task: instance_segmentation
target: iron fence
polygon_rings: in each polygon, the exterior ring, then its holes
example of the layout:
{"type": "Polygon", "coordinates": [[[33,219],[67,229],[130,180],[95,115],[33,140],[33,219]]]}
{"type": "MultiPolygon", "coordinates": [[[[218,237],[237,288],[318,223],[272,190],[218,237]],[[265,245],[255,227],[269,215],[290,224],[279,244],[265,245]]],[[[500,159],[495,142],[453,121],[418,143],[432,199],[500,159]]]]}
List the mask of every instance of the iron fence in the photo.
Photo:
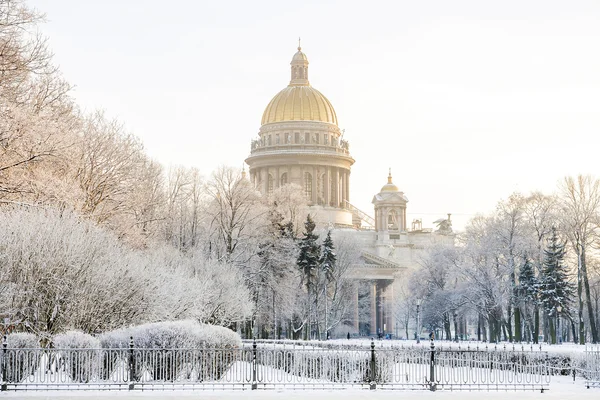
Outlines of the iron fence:
{"type": "Polygon", "coordinates": [[[74,390],[79,389],[116,390],[205,389],[271,389],[280,387],[329,389],[355,387],[367,389],[460,390],[545,390],[549,388],[550,376],[547,353],[541,351],[484,349],[450,349],[436,348],[432,340],[429,347],[376,347],[372,341],[370,347],[327,347],[247,343],[242,348],[226,349],[203,348],[193,349],[149,349],[133,348],[133,340],[128,348],[112,349],[9,349],[4,343],[0,363],[3,390],[74,390]]]}
{"type": "Polygon", "coordinates": [[[600,346],[596,345],[586,345],[585,352],[584,361],[583,365],[581,369],[581,374],[586,378],[586,384],[588,388],[592,387],[596,387],[600,388],[600,346]]]}

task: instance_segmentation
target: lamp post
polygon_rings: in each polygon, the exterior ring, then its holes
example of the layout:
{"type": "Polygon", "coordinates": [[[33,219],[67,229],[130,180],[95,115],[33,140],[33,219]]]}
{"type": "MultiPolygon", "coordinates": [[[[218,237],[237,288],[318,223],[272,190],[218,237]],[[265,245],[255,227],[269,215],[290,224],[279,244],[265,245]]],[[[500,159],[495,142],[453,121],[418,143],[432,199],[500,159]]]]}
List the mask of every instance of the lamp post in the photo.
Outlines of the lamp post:
{"type": "Polygon", "coordinates": [[[416,301],[416,312],[417,328],[416,326],[417,334],[416,343],[419,344],[420,342],[420,307],[422,300],[421,298],[417,298],[416,301]]]}
{"type": "Polygon", "coordinates": [[[557,313],[557,317],[556,326],[557,334],[557,344],[562,344],[562,340],[560,328],[560,314],[562,310],[562,308],[560,305],[556,307],[557,313]]]}

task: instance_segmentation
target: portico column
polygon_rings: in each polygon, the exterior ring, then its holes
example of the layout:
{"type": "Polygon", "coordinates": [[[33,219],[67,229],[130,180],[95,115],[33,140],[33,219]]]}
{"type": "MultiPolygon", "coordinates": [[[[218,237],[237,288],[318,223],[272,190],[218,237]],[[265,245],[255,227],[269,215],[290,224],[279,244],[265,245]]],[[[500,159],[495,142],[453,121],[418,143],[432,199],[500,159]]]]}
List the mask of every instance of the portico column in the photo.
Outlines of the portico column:
{"type": "Polygon", "coordinates": [[[394,295],[393,284],[390,284],[386,289],[386,307],[387,319],[386,317],[387,331],[396,333],[394,329],[395,325],[394,306],[394,295]]]}
{"type": "Polygon", "coordinates": [[[330,205],[330,199],[329,201],[330,195],[330,187],[331,189],[330,180],[330,168],[326,166],[325,172],[325,176],[323,184],[324,201],[326,207],[330,205]]]}
{"type": "Polygon", "coordinates": [[[347,200],[346,195],[346,171],[342,171],[342,177],[341,175],[342,183],[341,181],[342,185],[341,192],[342,192],[341,196],[342,200],[341,202],[342,204],[342,208],[346,208],[346,205],[345,200],[347,200]]]}
{"type": "Polygon", "coordinates": [[[268,192],[268,172],[266,168],[261,168],[261,173],[262,187],[261,191],[264,195],[265,194],[268,192]]]}
{"type": "Polygon", "coordinates": [[[334,199],[334,206],[338,209],[340,201],[339,192],[339,187],[340,175],[339,168],[335,167],[335,171],[334,178],[335,179],[334,186],[334,195],[333,193],[334,199]]]}
{"type": "Polygon", "coordinates": [[[371,308],[371,317],[370,330],[371,335],[376,335],[377,333],[377,306],[376,302],[377,298],[377,285],[376,280],[372,285],[370,292],[371,308]]]}
{"type": "Polygon", "coordinates": [[[312,184],[312,203],[316,205],[317,203],[318,196],[317,191],[317,173],[316,168],[314,165],[312,168],[312,177],[313,175],[312,184]]]}
{"type": "Polygon", "coordinates": [[[345,197],[346,201],[350,202],[349,195],[349,178],[350,172],[348,169],[345,174],[345,197]]]}

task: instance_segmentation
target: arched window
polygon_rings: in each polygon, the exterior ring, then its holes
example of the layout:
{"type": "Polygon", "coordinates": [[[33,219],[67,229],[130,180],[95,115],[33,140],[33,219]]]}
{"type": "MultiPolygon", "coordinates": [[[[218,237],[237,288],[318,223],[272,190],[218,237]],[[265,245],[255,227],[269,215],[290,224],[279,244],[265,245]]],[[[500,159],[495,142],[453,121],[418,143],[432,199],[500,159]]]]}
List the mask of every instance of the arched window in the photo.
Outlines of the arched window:
{"type": "Polygon", "coordinates": [[[288,183],[287,174],[288,173],[283,173],[281,176],[280,181],[280,185],[282,186],[288,183]]]}
{"type": "Polygon", "coordinates": [[[313,192],[312,191],[312,186],[313,180],[312,176],[309,172],[305,172],[304,177],[304,187],[305,195],[309,201],[311,201],[313,192]]]}
{"type": "Polygon", "coordinates": [[[273,181],[274,181],[272,176],[270,173],[268,176],[268,180],[267,184],[268,188],[268,194],[272,194],[274,189],[274,185],[273,181]]]}
{"type": "Polygon", "coordinates": [[[397,214],[395,210],[391,210],[388,214],[388,229],[391,230],[398,230],[398,218],[397,214]]]}

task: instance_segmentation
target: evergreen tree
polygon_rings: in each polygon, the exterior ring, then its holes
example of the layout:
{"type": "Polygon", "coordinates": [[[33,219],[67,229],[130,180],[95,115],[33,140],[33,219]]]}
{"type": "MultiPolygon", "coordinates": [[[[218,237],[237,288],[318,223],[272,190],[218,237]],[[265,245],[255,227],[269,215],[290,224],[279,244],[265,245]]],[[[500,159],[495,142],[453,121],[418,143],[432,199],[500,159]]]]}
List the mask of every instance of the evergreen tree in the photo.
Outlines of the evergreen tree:
{"type": "Polygon", "coordinates": [[[336,265],[336,256],[332,238],[331,237],[331,231],[329,230],[323,243],[320,261],[321,274],[324,276],[323,283],[323,292],[325,304],[325,318],[324,322],[325,326],[325,336],[326,340],[329,339],[328,312],[329,283],[335,280],[334,274],[336,265]]]}
{"type": "Polygon", "coordinates": [[[539,329],[539,295],[540,285],[535,273],[535,270],[529,258],[525,255],[519,274],[519,284],[517,288],[517,296],[520,307],[525,311],[525,315],[529,316],[529,332],[532,337],[534,343],[538,343],[539,329]],[[533,315],[533,321],[531,321],[531,310],[533,315]]]}
{"type": "Polygon", "coordinates": [[[320,247],[317,242],[319,236],[314,234],[315,224],[309,214],[305,223],[305,232],[299,243],[299,253],[297,261],[297,265],[300,271],[302,282],[306,288],[307,292],[308,320],[305,338],[312,337],[312,324],[311,319],[313,319],[313,303],[316,303],[317,298],[319,271],[320,251],[320,247]]]}
{"type": "Polygon", "coordinates": [[[331,236],[331,231],[328,231],[327,235],[323,243],[322,250],[321,258],[320,260],[321,270],[324,274],[327,282],[331,282],[334,278],[334,274],[336,261],[336,255],[334,251],[334,247],[333,242],[331,236]]]}
{"type": "Polygon", "coordinates": [[[551,319],[550,326],[553,342],[556,343],[555,331],[553,321],[557,316],[557,309],[559,306],[568,313],[568,306],[571,302],[575,293],[575,287],[569,280],[566,264],[564,264],[565,244],[560,242],[555,228],[554,227],[548,245],[544,251],[544,257],[543,268],[540,280],[540,299],[546,313],[551,319]]]}
{"type": "Polygon", "coordinates": [[[297,264],[302,276],[302,282],[305,286],[309,295],[315,292],[317,283],[320,255],[320,247],[317,243],[318,235],[314,234],[315,224],[310,215],[308,215],[305,224],[305,231],[299,243],[299,255],[297,260],[297,264]]]}

